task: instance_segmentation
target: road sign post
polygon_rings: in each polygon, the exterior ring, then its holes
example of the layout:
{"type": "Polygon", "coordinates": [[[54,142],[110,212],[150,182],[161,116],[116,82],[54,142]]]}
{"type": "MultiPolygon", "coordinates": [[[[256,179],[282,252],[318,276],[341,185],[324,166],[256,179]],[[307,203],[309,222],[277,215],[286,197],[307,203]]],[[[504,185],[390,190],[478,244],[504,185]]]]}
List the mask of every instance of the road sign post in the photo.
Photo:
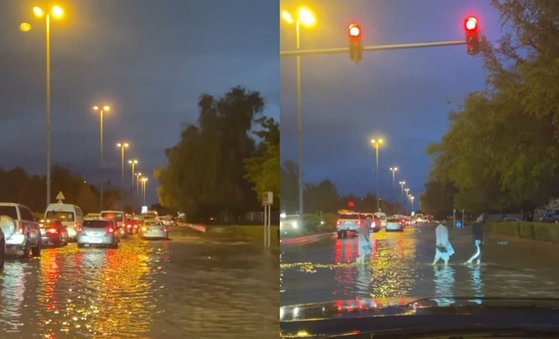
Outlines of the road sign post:
{"type": "Polygon", "coordinates": [[[273,203],[273,192],[264,192],[262,195],[262,204],[264,208],[264,235],[263,237],[264,247],[271,247],[271,207],[273,203]]]}

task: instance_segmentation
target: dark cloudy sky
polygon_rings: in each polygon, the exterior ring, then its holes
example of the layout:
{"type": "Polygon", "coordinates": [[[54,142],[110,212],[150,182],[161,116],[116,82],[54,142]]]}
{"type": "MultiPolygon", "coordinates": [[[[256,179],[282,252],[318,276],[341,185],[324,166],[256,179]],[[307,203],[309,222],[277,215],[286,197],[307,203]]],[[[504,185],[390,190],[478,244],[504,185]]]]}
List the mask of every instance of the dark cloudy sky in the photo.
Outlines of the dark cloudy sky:
{"type": "MultiPolygon", "coordinates": [[[[279,52],[278,1],[272,0],[169,0],[161,1],[139,0],[58,1],[67,10],[64,20],[52,22],[52,163],[68,166],[92,181],[99,180],[98,171],[99,128],[98,116],[90,110],[92,105],[108,103],[114,108],[105,118],[105,159],[110,177],[117,183],[120,179],[120,156],[114,143],[125,138],[132,144],[129,154],[140,159],[139,171],[151,174],[154,169],[165,165],[164,149],[177,144],[182,126],[197,121],[197,98],[203,93],[220,96],[236,84],[261,92],[266,101],[266,114],[279,119],[279,52]]],[[[18,165],[35,174],[45,174],[44,45],[44,22],[33,17],[32,8],[35,4],[48,2],[21,0],[1,0],[0,5],[0,166],[6,169],[18,165]],[[19,24],[25,21],[32,24],[32,31],[25,33],[19,32],[19,24]]],[[[148,183],[149,203],[156,202],[154,178],[148,183]]]]}
{"type": "MultiPolygon", "coordinates": [[[[430,160],[424,149],[430,143],[439,141],[448,127],[448,112],[460,108],[466,93],[484,88],[484,72],[481,59],[469,56],[464,45],[458,46],[371,52],[364,52],[362,61],[358,64],[351,62],[347,54],[302,57],[304,177],[306,182],[316,182],[328,178],[333,181],[339,192],[361,194],[375,191],[375,152],[369,141],[371,137],[381,135],[387,142],[380,152],[380,192],[387,198],[391,197],[392,179],[389,167],[394,165],[400,168],[396,180],[406,180],[417,198],[427,178],[430,160]]],[[[359,22],[363,28],[363,45],[464,39],[463,21],[466,16],[474,14],[479,18],[482,31],[493,44],[502,33],[498,13],[489,5],[489,1],[473,0],[469,1],[425,0],[420,1],[394,0],[373,1],[369,0],[309,0],[304,3],[314,10],[318,23],[312,28],[301,28],[301,48],[347,47],[346,28],[350,22],[359,22]]],[[[295,62],[293,57],[281,57],[281,159],[296,159],[296,115],[295,62]]],[[[295,48],[295,28],[282,21],[280,27],[280,50],[291,50],[295,48]]],[[[281,0],[281,9],[294,10],[300,2],[293,0],[281,0]]]]}

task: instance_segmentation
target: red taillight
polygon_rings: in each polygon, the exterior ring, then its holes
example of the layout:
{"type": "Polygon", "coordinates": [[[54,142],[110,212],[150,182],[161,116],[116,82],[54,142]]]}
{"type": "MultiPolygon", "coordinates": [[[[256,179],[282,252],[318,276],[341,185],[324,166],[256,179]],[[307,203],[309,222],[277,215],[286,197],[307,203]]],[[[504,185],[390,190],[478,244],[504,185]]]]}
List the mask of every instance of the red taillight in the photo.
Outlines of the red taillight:
{"type": "Polygon", "coordinates": [[[131,228],[133,226],[129,224],[128,223],[127,228],[131,228]]]}
{"type": "Polygon", "coordinates": [[[18,224],[18,228],[17,232],[20,234],[23,234],[24,232],[24,227],[22,223],[20,223],[18,224]]]}
{"type": "Polygon", "coordinates": [[[110,227],[108,228],[107,229],[107,233],[113,233],[114,231],[115,230],[111,227],[110,227]]]}
{"type": "Polygon", "coordinates": [[[357,220],[356,224],[359,225],[361,225],[361,220],[357,220]]]}
{"type": "Polygon", "coordinates": [[[58,230],[55,228],[49,228],[45,231],[48,233],[49,233],[53,234],[58,233],[58,230]]]}
{"type": "Polygon", "coordinates": [[[337,225],[340,225],[341,224],[341,220],[337,220],[337,225]]]}
{"type": "Polygon", "coordinates": [[[168,230],[164,227],[159,228],[161,229],[161,231],[165,232],[168,230]]]}

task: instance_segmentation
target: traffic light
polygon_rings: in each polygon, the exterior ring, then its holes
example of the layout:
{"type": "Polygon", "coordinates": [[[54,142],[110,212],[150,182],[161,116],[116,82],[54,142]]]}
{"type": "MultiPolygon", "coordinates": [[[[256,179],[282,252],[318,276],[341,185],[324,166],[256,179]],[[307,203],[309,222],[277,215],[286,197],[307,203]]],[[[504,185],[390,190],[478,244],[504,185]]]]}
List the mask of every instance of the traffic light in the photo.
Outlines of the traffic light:
{"type": "Polygon", "coordinates": [[[465,29],[465,37],[467,49],[467,53],[470,55],[477,55],[480,51],[480,46],[479,29],[477,17],[471,16],[466,18],[464,23],[465,29]]]}
{"type": "Polygon", "coordinates": [[[360,25],[351,23],[348,27],[349,47],[350,60],[357,62],[356,63],[360,61],[362,57],[362,44],[361,40],[362,36],[362,33],[360,25]]]}

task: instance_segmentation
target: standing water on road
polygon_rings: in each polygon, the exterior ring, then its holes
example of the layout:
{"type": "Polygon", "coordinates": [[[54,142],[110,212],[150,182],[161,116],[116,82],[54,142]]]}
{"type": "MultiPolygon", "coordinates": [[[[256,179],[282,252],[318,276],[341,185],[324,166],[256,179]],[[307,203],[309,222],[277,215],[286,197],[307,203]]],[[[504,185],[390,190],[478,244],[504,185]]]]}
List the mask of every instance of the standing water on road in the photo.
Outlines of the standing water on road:
{"type": "Polygon", "coordinates": [[[118,249],[78,249],[74,243],[62,248],[44,249],[40,258],[7,260],[4,272],[0,276],[0,332],[3,337],[23,338],[68,336],[72,337],[95,336],[122,337],[181,337],[204,338],[229,337],[231,333],[250,338],[258,338],[278,332],[278,257],[256,244],[228,236],[212,237],[187,232],[173,235],[170,241],[145,241],[135,238],[122,241],[118,249]]]}

